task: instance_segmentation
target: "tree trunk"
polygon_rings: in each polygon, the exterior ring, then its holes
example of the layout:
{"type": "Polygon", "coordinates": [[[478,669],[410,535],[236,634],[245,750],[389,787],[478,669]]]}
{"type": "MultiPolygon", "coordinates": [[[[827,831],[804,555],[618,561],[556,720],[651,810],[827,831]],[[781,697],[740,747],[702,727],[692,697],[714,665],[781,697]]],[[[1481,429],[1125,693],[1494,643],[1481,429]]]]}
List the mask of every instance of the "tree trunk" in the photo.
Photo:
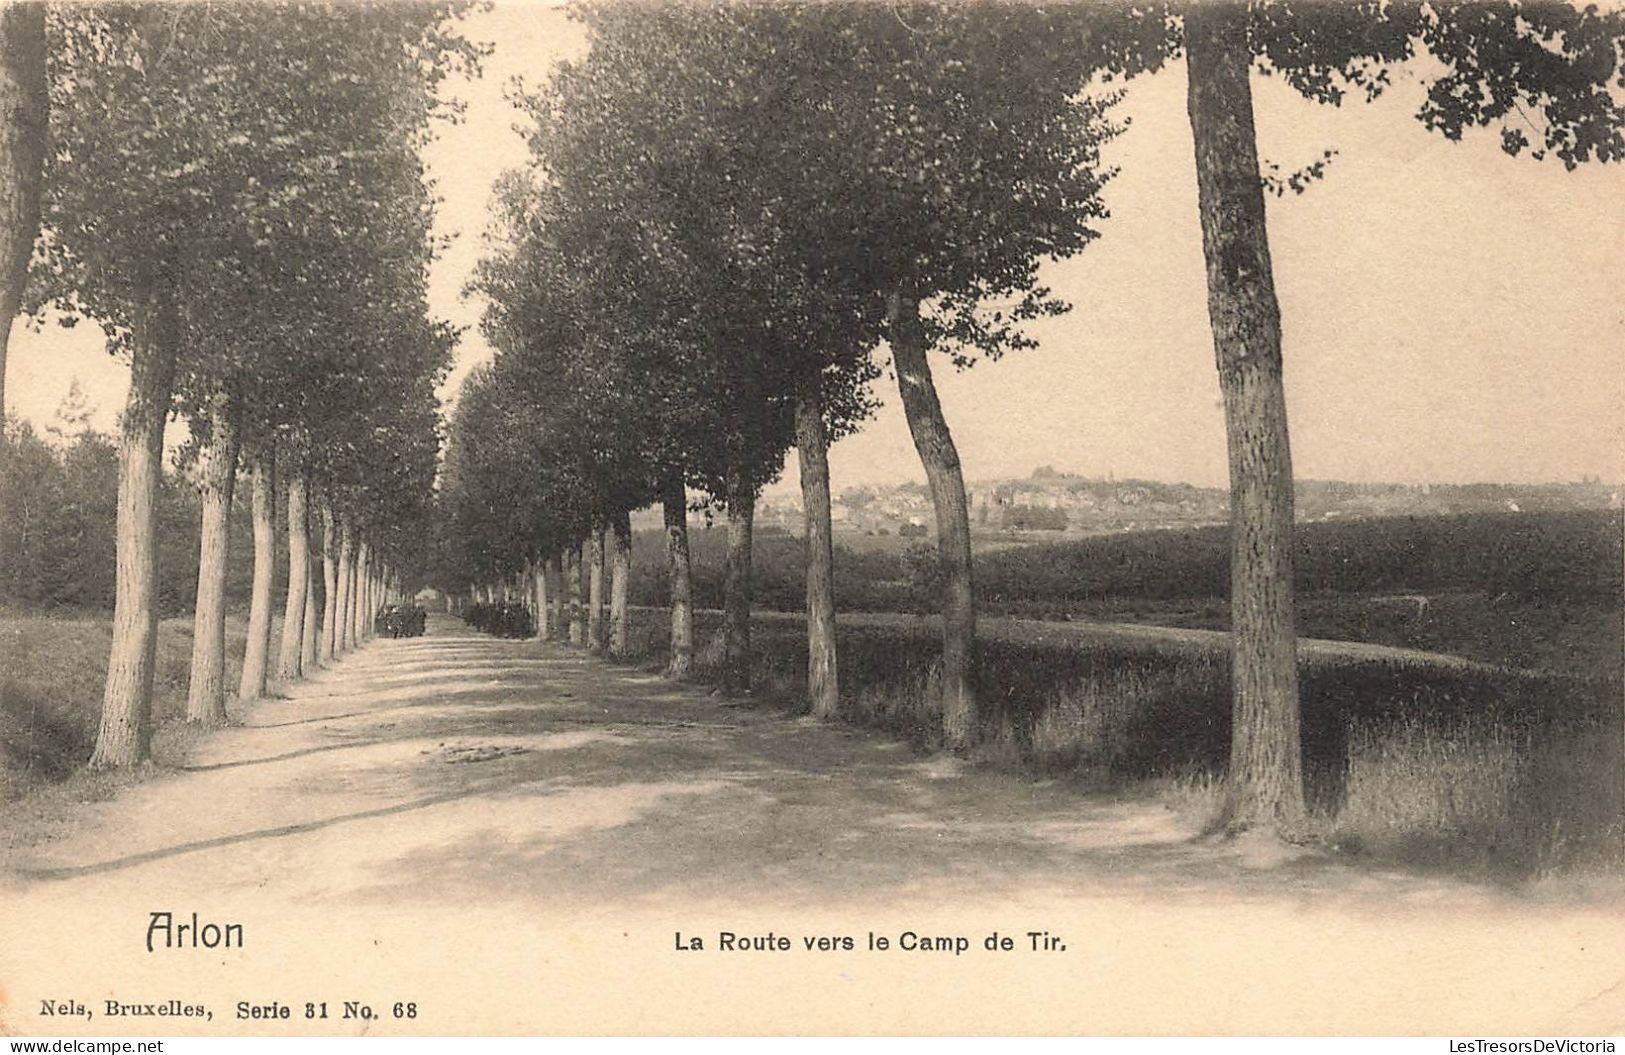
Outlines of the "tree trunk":
{"type": "Polygon", "coordinates": [[[540,641],[545,641],[550,637],[551,621],[548,560],[544,559],[535,562],[532,567],[533,587],[535,598],[535,610],[534,639],[540,641]]]}
{"type": "Polygon", "coordinates": [[[296,680],[303,674],[305,628],[304,624],[309,584],[308,503],[306,486],[301,478],[294,476],[289,480],[287,506],[289,568],[277,677],[284,682],[296,680]]]}
{"type": "Polygon", "coordinates": [[[1256,150],[1245,6],[1193,5],[1186,13],[1189,114],[1195,150],[1211,326],[1225,413],[1231,487],[1233,691],[1232,741],[1224,819],[1231,829],[1266,823],[1284,830],[1296,826],[1304,814],[1292,567],[1293,484],[1282,368],[1280,317],[1274,287],[1256,150]]]}
{"type": "Polygon", "coordinates": [[[354,539],[348,518],[339,517],[338,596],[335,632],[335,653],[347,652],[352,645],[354,576],[354,539]]]}
{"type": "Polygon", "coordinates": [[[598,546],[595,553],[597,563],[595,571],[599,584],[599,606],[602,644],[607,645],[608,628],[607,621],[610,587],[610,576],[609,557],[611,549],[611,530],[603,527],[598,534],[598,546]]]}
{"type": "Polygon", "coordinates": [[[368,639],[368,632],[372,585],[370,563],[371,557],[367,542],[361,541],[357,543],[356,562],[356,596],[352,617],[353,621],[352,632],[353,641],[358,647],[368,639]]]}
{"type": "Polygon", "coordinates": [[[275,485],[274,455],[267,452],[256,458],[252,475],[251,511],[254,546],[254,572],[250,606],[250,616],[244,660],[239,686],[239,698],[245,700],[262,697],[267,689],[271,628],[272,597],[271,592],[274,577],[275,547],[274,501],[275,485]]]}
{"type": "Polygon", "coordinates": [[[174,307],[163,298],[154,297],[135,321],[130,387],[120,425],[116,566],[116,595],[111,647],[96,745],[90,764],[93,769],[135,765],[149,759],[152,728],[152,698],[157,626],[156,590],[157,578],[156,514],[165,424],[169,409],[175,366],[177,323],[174,307]]]}
{"type": "Polygon", "coordinates": [[[751,647],[750,642],[750,621],[752,601],[752,542],[755,495],[736,468],[729,467],[726,483],[727,548],[723,624],[723,671],[722,688],[725,695],[749,693],[750,688],[751,647]]]}
{"type": "Polygon", "coordinates": [[[919,297],[899,292],[891,294],[888,314],[889,336],[904,411],[918,455],[926,473],[936,517],[938,550],[942,573],[943,655],[941,681],[944,744],[949,750],[962,751],[970,747],[976,732],[976,709],[972,677],[975,642],[975,610],[968,505],[958,453],[944,417],[928,362],[924,331],[919,318],[919,297]]]}
{"type": "Polygon", "coordinates": [[[353,580],[350,617],[351,622],[350,629],[352,647],[358,647],[364,643],[365,613],[367,589],[367,572],[366,563],[368,556],[367,544],[357,532],[352,571],[353,580]]]}
{"type": "Polygon", "coordinates": [[[831,496],[826,433],[819,401],[809,398],[797,402],[795,424],[805,522],[806,613],[808,638],[808,694],[812,714],[824,720],[836,716],[838,695],[831,496]]]}
{"type": "MultiPolygon", "coordinates": [[[[301,648],[301,670],[303,675],[308,675],[316,670],[318,665],[318,631],[319,611],[317,597],[319,586],[317,563],[310,555],[307,530],[307,546],[305,603],[302,621],[301,648]]],[[[311,504],[307,486],[306,492],[307,529],[310,523],[311,504]]]]}
{"type": "Polygon", "coordinates": [[[337,564],[339,542],[336,520],[330,503],[324,502],[322,506],[324,602],[319,652],[322,663],[331,663],[336,654],[338,646],[338,606],[339,580],[337,564]]]}
{"type": "Polygon", "coordinates": [[[602,607],[604,592],[604,539],[602,531],[595,529],[589,536],[584,557],[587,568],[587,595],[586,640],[588,651],[595,653],[602,652],[604,644],[603,611],[602,607]]]}
{"type": "Polygon", "coordinates": [[[669,678],[685,678],[692,670],[694,645],[693,628],[692,577],[686,514],[687,504],[682,478],[674,475],[666,480],[663,490],[662,499],[670,584],[670,657],[666,673],[669,678]]]}
{"type": "Polygon", "coordinates": [[[371,556],[369,543],[363,539],[357,541],[353,572],[355,583],[351,617],[350,633],[352,644],[358,647],[365,642],[369,625],[371,596],[370,585],[370,562],[371,556]]]}
{"type": "Polygon", "coordinates": [[[201,520],[198,575],[195,595],[193,641],[187,700],[187,721],[208,725],[220,725],[226,720],[225,693],[225,592],[229,558],[229,527],[238,453],[238,435],[231,418],[231,409],[222,398],[211,415],[209,441],[199,452],[201,520]]]}
{"type": "Polygon", "coordinates": [[[584,542],[578,547],[573,547],[570,556],[573,561],[573,567],[567,568],[571,611],[570,642],[576,645],[585,645],[587,638],[587,614],[584,600],[588,593],[588,544],[584,542]]]}
{"type": "Polygon", "coordinates": [[[566,635],[566,628],[568,621],[568,609],[562,556],[556,554],[547,561],[545,565],[549,582],[550,598],[553,609],[550,626],[550,637],[562,637],[566,635]]]}
{"type": "Polygon", "coordinates": [[[629,582],[631,570],[631,530],[629,513],[623,510],[614,519],[612,533],[609,652],[613,657],[623,658],[627,655],[629,642],[628,607],[629,582]]]}
{"type": "MultiPolygon", "coordinates": [[[[49,109],[47,89],[45,3],[12,3],[0,10],[0,421],[3,413],[9,334],[24,294],[30,257],[38,234],[43,166],[46,151],[49,109]]],[[[0,445],[0,511],[4,510],[9,487],[9,472],[4,445],[0,445]]],[[[0,551],[0,573],[5,567],[4,553],[0,551]]]]}

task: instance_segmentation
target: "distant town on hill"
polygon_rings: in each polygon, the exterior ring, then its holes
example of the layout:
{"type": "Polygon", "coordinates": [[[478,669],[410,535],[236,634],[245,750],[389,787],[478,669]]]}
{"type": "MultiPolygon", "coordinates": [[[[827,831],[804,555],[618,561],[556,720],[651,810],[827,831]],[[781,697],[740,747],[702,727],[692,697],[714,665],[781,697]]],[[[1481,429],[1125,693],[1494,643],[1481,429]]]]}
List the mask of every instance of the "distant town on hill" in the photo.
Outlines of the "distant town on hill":
{"type": "MultiPolygon", "coordinates": [[[[1098,534],[1222,523],[1228,520],[1229,494],[1226,489],[1135,479],[1100,478],[1062,473],[1044,465],[1025,478],[973,482],[968,485],[972,531],[978,534],[1098,534]]],[[[1623,488],[1589,477],[1579,482],[1528,484],[1405,484],[1299,480],[1296,493],[1296,514],[1301,523],[1396,516],[1427,516],[1489,511],[1518,512],[1619,508],[1623,488]]],[[[926,485],[912,483],[889,486],[853,488],[837,494],[831,506],[837,532],[923,536],[934,531],[934,515],[926,485]]],[[[756,508],[757,528],[802,533],[802,508],[798,492],[781,486],[763,496],[756,508]]]]}

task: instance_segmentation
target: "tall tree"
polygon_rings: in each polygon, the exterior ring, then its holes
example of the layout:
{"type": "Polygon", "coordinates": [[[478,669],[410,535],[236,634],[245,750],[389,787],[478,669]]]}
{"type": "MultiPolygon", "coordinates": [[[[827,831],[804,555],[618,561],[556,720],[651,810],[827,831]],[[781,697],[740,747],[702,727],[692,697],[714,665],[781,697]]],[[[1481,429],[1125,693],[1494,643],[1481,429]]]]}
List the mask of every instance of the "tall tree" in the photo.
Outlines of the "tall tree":
{"type": "Polygon", "coordinates": [[[610,559],[611,573],[608,652],[615,658],[625,658],[629,647],[629,593],[632,568],[632,533],[629,513],[624,510],[615,516],[610,533],[612,540],[610,559]]]}
{"type": "Polygon", "coordinates": [[[229,398],[221,397],[206,421],[206,431],[200,430],[196,472],[202,500],[199,562],[194,617],[193,648],[187,703],[187,721],[209,725],[225,722],[225,595],[229,553],[229,523],[237,473],[238,440],[236,416],[229,398]]]}
{"type": "MultiPolygon", "coordinates": [[[[21,309],[29,262],[39,230],[41,182],[48,139],[47,45],[44,0],[8,3],[0,13],[0,411],[4,406],[6,362],[11,324],[21,309]]],[[[7,501],[7,470],[4,452],[0,450],[0,510],[7,501]]],[[[7,556],[0,548],[0,576],[7,556]]]]}
{"type": "Polygon", "coordinates": [[[1435,65],[1419,74],[1428,88],[1417,119],[1453,140],[1471,126],[1499,125],[1507,153],[1559,158],[1569,169],[1587,160],[1616,161],[1625,156],[1625,111],[1619,97],[1625,14],[1558,4],[1466,2],[1312,4],[1285,0],[1188,4],[1181,11],[1213,342],[1224,403],[1231,484],[1233,684],[1232,748],[1223,820],[1232,829],[1259,825],[1290,833],[1301,824],[1303,798],[1292,562],[1293,484],[1283,376],[1282,326],[1275,292],[1253,118],[1251,75],[1255,68],[1275,73],[1310,100],[1339,105],[1349,94],[1372,100],[1386,88],[1391,67],[1425,52],[1435,65]],[[1537,145],[1528,138],[1540,119],[1537,145]]]}
{"type": "Polygon", "coordinates": [[[339,549],[337,526],[330,503],[324,501],[321,507],[323,584],[324,605],[318,656],[320,663],[330,663],[337,653],[338,585],[337,564],[339,549]]]}
{"type": "Polygon", "coordinates": [[[238,693],[240,699],[251,700],[264,696],[268,687],[269,673],[276,532],[275,528],[276,470],[273,450],[262,448],[255,453],[250,471],[252,490],[250,504],[253,544],[253,576],[251,590],[249,619],[238,693]]]}
{"type": "Polygon", "coordinates": [[[857,72],[837,103],[857,135],[834,145],[863,189],[856,199],[870,205],[851,247],[873,255],[866,276],[886,305],[886,332],[903,407],[936,509],[938,553],[944,575],[943,734],[949,748],[963,749],[975,738],[975,609],[967,503],[958,453],[938,398],[927,354],[934,347],[950,351],[960,365],[979,353],[991,358],[1029,343],[1018,330],[1020,321],[1064,309],[1036,281],[1039,262],[1079,251],[1097,235],[1092,225],[1106,214],[1100,195],[1107,174],[1099,159],[1099,146],[1118,130],[1106,117],[1115,96],[1084,91],[1095,72],[1117,63],[1138,38],[1133,17],[1098,38],[1077,32],[1080,11],[990,5],[916,5],[901,19],[867,13],[864,42],[850,58],[857,72]],[[1010,306],[986,311],[988,301],[1008,302],[1010,306]],[[1022,62],[1008,61],[1019,48],[1022,62]]]}
{"type": "Polygon", "coordinates": [[[307,507],[307,487],[302,479],[290,480],[286,502],[289,555],[289,577],[277,671],[279,680],[290,681],[302,676],[304,661],[305,620],[307,609],[307,594],[310,579],[307,507]]]}
{"type": "Polygon", "coordinates": [[[668,567],[670,602],[669,658],[666,673],[668,677],[683,678],[690,674],[694,658],[692,577],[687,524],[687,499],[680,472],[670,471],[662,483],[661,501],[668,567]]]}

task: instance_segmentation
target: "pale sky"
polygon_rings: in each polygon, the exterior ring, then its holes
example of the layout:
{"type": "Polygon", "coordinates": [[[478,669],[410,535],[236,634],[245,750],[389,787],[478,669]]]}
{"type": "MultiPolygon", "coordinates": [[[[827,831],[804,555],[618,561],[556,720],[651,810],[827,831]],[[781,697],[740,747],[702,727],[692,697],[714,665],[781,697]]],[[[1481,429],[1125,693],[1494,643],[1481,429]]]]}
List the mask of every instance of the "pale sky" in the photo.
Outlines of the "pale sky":
{"type": "MultiPolygon", "coordinates": [[[[1375,105],[1314,106],[1273,80],[1254,78],[1261,156],[1291,171],[1336,148],[1327,176],[1302,196],[1270,200],[1270,235],[1282,316],[1295,471],[1304,478],[1415,482],[1625,479],[1625,208],[1625,167],[1592,165],[1569,174],[1559,165],[1505,157],[1491,132],[1452,145],[1412,119],[1421,89],[1400,70],[1395,88],[1375,105]]],[[[1071,314],[1033,326],[1041,346],[956,376],[945,359],[935,364],[945,410],[970,480],[1026,474],[1042,463],[1060,470],[1219,485],[1225,482],[1224,438],[1205,297],[1183,66],[1176,64],[1153,77],[1135,80],[1119,113],[1133,124],[1106,152],[1122,172],[1105,189],[1111,213],[1100,240],[1073,260],[1047,265],[1042,278],[1075,307],[1071,314]]],[[[556,7],[508,1],[468,19],[468,34],[496,45],[482,81],[452,89],[470,104],[467,123],[446,130],[427,160],[445,198],[440,223],[460,238],[435,269],[435,310],[458,323],[476,324],[481,306],[458,295],[479,255],[492,179],[526,158],[503,89],[514,74],[539,84],[556,60],[581,53],[583,34],[556,7]]],[[[127,368],[105,354],[94,326],[14,333],[7,386],[7,409],[44,424],[75,376],[87,390],[100,426],[111,429],[127,383],[127,368]]],[[[830,455],[835,488],[924,479],[889,377],[878,388],[887,403],[861,433],[837,444],[830,455]]],[[[471,327],[446,393],[490,351],[471,327]]]]}

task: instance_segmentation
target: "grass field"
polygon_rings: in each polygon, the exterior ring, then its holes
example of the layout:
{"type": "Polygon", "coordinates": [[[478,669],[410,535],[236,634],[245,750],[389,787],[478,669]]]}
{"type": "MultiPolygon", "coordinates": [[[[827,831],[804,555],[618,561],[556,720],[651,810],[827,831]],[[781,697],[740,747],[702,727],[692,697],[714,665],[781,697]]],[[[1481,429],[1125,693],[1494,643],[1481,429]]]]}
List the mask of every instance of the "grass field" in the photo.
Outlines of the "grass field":
{"type": "MultiPolygon", "coordinates": [[[[1355,855],[1483,877],[1524,878],[1571,870],[1616,870],[1625,863],[1625,744],[1619,680],[1351,658],[1306,658],[1302,666],[1303,730],[1307,786],[1315,816],[1311,837],[1355,855]]],[[[1104,638],[1092,644],[1037,624],[992,622],[981,632],[976,681],[985,712],[980,760],[1037,776],[1064,777],[1085,788],[1172,787],[1201,810],[1215,805],[1230,741],[1228,654],[1205,643],[1104,638]]],[[[937,746],[937,719],[929,691],[939,647],[936,631],[924,625],[853,617],[838,629],[843,720],[902,736],[924,751],[937,746]]],[[[804,709],[805,635],[798,617],[760,619],[753,630],[755,699],[797,714],[804,709]]],[[[667,623],[660,611],[639,610],[635,623],[635,650],[648,666],[664,664],[667,623]]],[[[717,678],[717,615],[700,613],[697,678],[717,678]]]]}
{"type": "MultiPolygon", "coordinates": [[[[1298,526],[1296,558],[1300,632],[1307,636],[1440,651],[1508,666],[1588,676],[1620,677],[1624,669],[1620,513],[1607,511],[1486,513],[1307,524],[1298,526]]],[[[978,548],[975,572],[980,605],[985,612],[1055,620],[1095,619],[1217,630],[1228,629],[1228,534],[1223,527],[1205,527],[978,548]]],[[[837,535],[837,598],[842,611],[931,612],[935,602],[917,570],[925,543],[878,537],[837,535]]],[[[758,605],[793,612],[803,605],[802,541],[783,534],[757,536],[754,553],[758,605]]],[[[697,604],[721,607],[724,532],[696,527],[691,536],[697,604]]],[[[661,534],[648,531],[635,538],[633,603],[656,606],[668,603],[661,534]]]]}
{"type": "MultiPolygon", "coordinates": [[[[14,798],[42,784],[63,781],[88,761],[94,744],[111,638],[111,616],[101,612],[32,612],[0,608],[0,653],[5,659],[0,675],[0,800],[14,798]]],[[[192,618],[188,616],[160,620],[154,683],[155,720],[160,726],[184,715],[192,645],[192,618]]],[[[246,615],[228,615],[226,685],[232,692],[240,679],[246,632],[246,615]]],[[[273,620],[273,641],[278,639],[280,619],[273,620]]]]}

